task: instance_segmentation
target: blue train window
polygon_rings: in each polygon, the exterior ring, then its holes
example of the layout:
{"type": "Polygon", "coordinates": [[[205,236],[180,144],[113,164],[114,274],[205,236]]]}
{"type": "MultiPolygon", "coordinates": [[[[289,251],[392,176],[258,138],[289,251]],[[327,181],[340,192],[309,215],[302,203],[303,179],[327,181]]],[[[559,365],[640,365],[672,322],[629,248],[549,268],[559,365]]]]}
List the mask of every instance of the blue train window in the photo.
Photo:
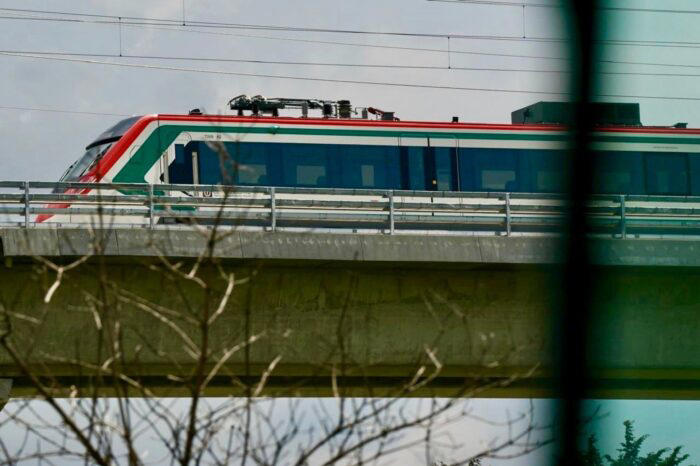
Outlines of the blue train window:
{"type": "Polygon", "coordinates": [[[226,143],[227,153],[232,156],[233,161],[233,167],[235,184],[240,185],[257,185],[262,186],[271,185],[273,182],[271,178],[271,168],[272,164],[270,160],[269,148],[267,144],[233,142],[235,143],[226,143]]]}
{"type": "Polygon", "coordinates": [[[170,183],[177,184],[193,184],[192,156],[191,151],[193,146],[194,148],[197,143],[189,143],[187,147],[181,144],[175,144],[175,160],[170,165],[168,169],[168,178],[170,183]]]}
{"type": "Polygon", "coordinates": [[[523,150],[512,149],[469,148],[459,149],[459,160],[461,189],[467,191],[471,190],[484,191],[522,191],[519,173],[519,153],[523,150]]]}
{"type": "Polygon", "coordinates": [[[565,162],[566,152],[557,150],[523,150],[523,154],[527,159],[526,165],[529,170],[529,186],[523,189],[534,192],[564,192],[566,184],[565,174],[565,162]]]}
{"type": "Polygon", "coordinates": [[[327,187],[331,185],[329,180],[328,159],[326,152],[327,147],[323,145],[309,144],[289,144],[283,145],[282,154],[282,181],[285,186],[314,187],[327,187]]]}
{"type": "Polygon", "coordinates": [[[395,146],[383,146],[344,145],[340,146],[334,146],[337,150],[333,157],[334,166],[339,168],[340,186],[349,188],[386,189],[400,188],[400,174],[399,149],[395,146]]]}
{"type": "Polygon", "coordinates": [[[688,171],[686,155],[673,153],[646,153],[646,170],[647,194],[654,194],[684,195],[688,194],[688,171]]]}
{"type": "Polygon", "coordinates": [[[645,192],[644,187],[644,171],[643,160],[641,154],[636,152],[628,152],[600,151],[595,154],[595,162],[593,178],[593,190],[595,193],[614,194],[642,194],[645,192]]]}
{"type": "Polygon", "coordinates": [[[234,155],[229,152],[229,147],[218,145],[212,143],[200,142],[197,147],[198,151],[197,155],[199,172],[199,182],[202,184],[217,184],[230,185],[234,184],[234,155]]]}

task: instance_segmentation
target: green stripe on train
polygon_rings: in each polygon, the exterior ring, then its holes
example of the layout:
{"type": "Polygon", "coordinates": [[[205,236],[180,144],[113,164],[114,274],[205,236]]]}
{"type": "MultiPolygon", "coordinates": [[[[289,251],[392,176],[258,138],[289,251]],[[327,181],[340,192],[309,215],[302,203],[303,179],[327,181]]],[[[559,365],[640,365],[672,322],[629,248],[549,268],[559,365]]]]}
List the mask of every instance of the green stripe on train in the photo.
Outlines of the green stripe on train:
{"type": "MultiPolygon", "coordinates": [[[[259,134],[305,135],[383,137],[421,138],[473,140],[493,140],[563,142],[569,137],[565,134],[525,134],[517,132],[509,133],[451,133],[423,131],[419,132],[406,132],[399,130],[372,130],[350,129],[306,128],[269,127],[238,127],[226,126],[162,125],[155,129],[127,163],[113,179],[114,183],[144,182],[145,175],[162,154],[182,132],[236,133],[259,134]]],[[[645,137],[641,136],[598,136],[593,137],[596,142],[613,142],[659,144],[700,144],[700,138],[683,138],[656,136],[645,137]]]]}

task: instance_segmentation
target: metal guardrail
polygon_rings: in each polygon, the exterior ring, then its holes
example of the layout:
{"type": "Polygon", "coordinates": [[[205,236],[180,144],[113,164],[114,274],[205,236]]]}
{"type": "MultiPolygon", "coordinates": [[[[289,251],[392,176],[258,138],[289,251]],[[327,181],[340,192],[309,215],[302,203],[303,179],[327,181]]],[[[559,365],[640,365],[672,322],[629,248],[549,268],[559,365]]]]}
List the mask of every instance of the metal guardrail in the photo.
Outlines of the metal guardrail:
{"type": "MultiPolygon", "coordinates": [[[[272,230],[285,229],[336,229],[358,231],[382,231],[387,233],[416,232],[490,233],[503,235],[559,232],[565,220],[566,202],[564,195],[493,192],[462,192],[260,187],[236,187],[213,185],[70,183],[0,181],[0,224],[28,227],[38,226],[36,215],[53,215],[47,222],[65,225],[126,225],[153,228],[156,224],[191,223],[255,227],[272,230]]],[[[629,235],[700,235],[700,197],[613,195],[593,196],[588,206],[590,233],[625,237],[629,235]]]]}

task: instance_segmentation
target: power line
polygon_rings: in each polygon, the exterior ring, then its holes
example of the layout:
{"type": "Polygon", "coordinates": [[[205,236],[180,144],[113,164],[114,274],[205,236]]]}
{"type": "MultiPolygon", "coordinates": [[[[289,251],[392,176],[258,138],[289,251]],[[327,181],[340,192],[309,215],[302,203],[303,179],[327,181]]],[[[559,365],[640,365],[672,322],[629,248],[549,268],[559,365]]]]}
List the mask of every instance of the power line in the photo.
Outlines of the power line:
{"type": "MultiPolygon", "coordinates": [[[[15,57],[100,65],[158,70],[224,75],[255,77],[304,81],[383,86],[444,90],[489,92],[546,95],[571,96],[568,92],[522,90],[503,88],[490,88],[435,85],[389,82],[325,78],[241,72],[187,68],[131,63],[119,63],[73,58],[4,52],[0,51],[0,55],[15,57]]],[[[615,98],[627,98],[661,100],[700,101],[700,97],[662,96],[615,94],[607,94],[599,93],[594,97],[615,98]]]]}
{"type": "MultiPolygon", "coordinates": [[[[101,53],[91,53],[69,52],[23,50],[0,50],[5,53],[12,54],[44,55],[53,56],[142,59],[188,61],[261,64],[307,66],[340,67],[374,68],[385,69],[449,70],[469,71],[520,72],[570,74],[570,70],[551,70],[519,68],[479,67],[454,67],[426,65],[377,64],[318,62],[292,61],[203,57],[170,56],[156,55],[101,53]]],[[[610,75],[661,76],[684,77],[700,77],[700,74],[644,72],[608,71],[599,71],[595,74],[610,75]]],[[[608,60],[600,60],[600,62],[615,64],[650,65],[659,66],[700,68],[700,65],[690,65],[643,62],[631,62],[608,60]]]]}
{"type": "MultiPolygon", "coordinates": [[[[484,0],[427,0],[431,1],[470,4],[476,4],[494,6],[526,7],[543,8],[562,8],[563,4],[549,3],[531,3],[506,1],[484,0]]],[[[629,7],[605,6],[598,6],[597,10],[609,11],[632,12],[655,13],[686,14],[700,14],[700,10],[676,9],[651,8],[629,7]]]]}
{"type": "Polygon", "coordinates": [[[483,88],[477,87],[469,87],[438,85],[371,81],[325,78],[269,74],[200,69],[130,63],[121,63],[52,56],[45,56],[22,53],[16,53],[0,51],[0,55],[6,56],[58,61],[122,67],[185,72],[221,75],[256,77],[308,81],[337,83],[384,86],[447,90],[474,91],[533,94],[544,95],[570,95],[565,92],[483,88]]]}
{"type": "MultiPolygon", "coordinates": [[[[205,31],[193,29],[183,28],[181,24],[155,23],[137,23],[136,22],[118,21],[99,22],[98,24],[113,25],[120,27],[142,28],[166,31],[185,33],[259,39],[316,44],[317,45],[334,45],[359,47],[438,53],[444,54],[449,51],[444,48],[436,48],[401,46],[359,43],[310,39],[303,39],[288,37],[282,37],[212,31],[205,31]]],[[[455,50],[449,50],[451,54],[477,55],[558,60],[567,60],[569,58],[545,56],[521,55],[455,50]]],[[[41,18],[6,16],[0,16],[0,19],[19,20],[64,21],[71,21],[52,18],[41,18]]],[[[454,39],[458,37],[443,36],[444,40],[448,37],[454,39]]],[[[74,20],[78,23],[85,23],[85,21],[74,20]]],[[[514,38],[520,40],[523,38],[514,38]]]]}
{"type": "MultiPolygon", "coordinates": [[[[568,57],[560,57],[541,55],[530,55],[458,50],[448,50],[440,48],[413,47],[355,43],[294,38],[231,33],[211,31],[205,31],[168,27],[146,26],[139,24],[116,23],[126,27],[145,28],[160,30],[222,36],[250,38],[270,40],[287,41],[306,43],[323,45],[323,44],[396,50],[473,55],[478,56],[487,56],[515,58],[557,60],[570,61],[568,57]]],[[[669,43],[654,41],[649,42],[637,41],[610,41],[617,45],[628,45],[669,47],[685,47],[696,48],[700,47],[700,42],[669,43]]],[[[599,60],[600,63],[670,67],[677,67],[698,68],[700,65],[641,62],[618,60],[599,60]]],[[[472,68],[460,67],[453,67],[453,69],[476,70],[472,68]]],[[[538,70],[528,70],[524,69],[511,71],[535,72],[538,70]]],[[[486,68],[483,71],[499,71],[498,69],[486,68]]],[[[97,15],[80,14],[87,16],[103,16],[97,15]]],[[[203,60],[218,61],[215,59],[205,59],[203,60]]],[[[317,64],[321,66],[332,66],[323,64],[317,64]]],[[[438,70],[443,67],[433,67],[438,70]]],[[[345,66],[340,63],[336,66],[345,66]]],[[[560,72],[550,70],[547,72],[560,72]]],[[[422,67],[414,67],[418,70],[422,67]]],[[[259,62],[269,63],[261,60],[259,62]]],[[[137,55],[132,58],[139,58],[137,55]]],[[[168,59],[166,56],[161,59],[168,59]]],[[[384,65],[380,66],[389,67],[384,65]]]]}
{"type": "Polygon", "coordinates": [[[305,66],[336,67],[364,68],[395,69],[440,70],[510,72],[553,73],[571,73],[567,70],[553,70],[521,68],[475,67],[465,67],[426,65],[380,64],[352,63],[326,62],[291,61],[252,59],[204,57],[151,55],[133,54],[64,52],[50,51],[22,50],[0,50],[2,52],[10,54],[22,54],[56,56],[83,57],[112,58],[148,59],[159,60],[190,61],[261,64],[305,66]]]}
{"type": "MultiPolygon", "coordinates": [[[[280,65],[361,68],[392,69],[441,70],[505,72],[519,72],[565,74],[571,74],[570,70],[556,70],[521,68],[484,67],[466,67],[423,65],[384,64],[293,61],[204,57],[151,55],[133,54],[65,52],[51,51],[23,50],[10,50],[6,49],[0,51],[9,54],[20,54],[77,57],[117,58],[145,59],[179,61],[191,61],[233,63],[265,64],[280,65]]],[[[601,75],[617,75],[687,77],[700,77],[700,74],[626,71],[606,71],[594,72],[601,75]]],[[[700,65],[643,62],[608,60],[599,60],[599,63],[652,66],[694,68],[700,68],[700,65]]]]}
{"type": "MultiPolygon", "coordinates": [[[[183,28],[189,27],[241,29],[287,32],[312,32],[366,35],[398,36],[403,37],[432,38],[471,40],[482,40],[516,42],[549,43],[567,43],[569,39],[565,38],[531,37],[497,35],[416,33],[410,32],[398,32],[338,29],[279,26],[190,21],[184,26],[178,21],[167,19],[162,19],[131,17],[123,17],[77,13],[44,11],[48,14],[80,16],[87,16],[91,18],[107,18],[105,19],[92,19],[58,18],[23,16],[0,16],[0,19],[58,22],[68,22],[140,27],[174,26],[173,30],[188,30],[183,28]]],[[[594,43],[619,46],[688,48],[700,48],[700,41],[669,41],[647,40],[598,39],[594,43]]],[[[426,49],[406,47],[407,50],[421,50],[446,53],[446,49],[426,49]]],[[[42,10],[31,10],[0,8],[0,10],[13,11],[42,12],[42,10]]],[[[283,40],[293,40],[287,37],[283,40]]],[[[315,40],[311,42],[322,43],[315,40]]]]}
{"type": "MultiPolygon", "coordinates": [[[[244,34],[240,34],[211,31],[203,31],[187,29],[178,29],[167,27],[154,27],[149,29],[209,35],[264,39],[319,44],[374,48],[440,53],[444,54],[448,53],[448,49],[394,46],[371,44],[352,43],[335,41],[327,41],[308,39],[302,39],[244,34]]],[[[562,57],[542,55],[535,55],[513,54],[493,52],[482,52],[450,49],[449,54],[459,54],[481,56],[487,56],[511,58],[538,59],[565,61],[572,61],[567,57],[562,57]]],[[[687,67],[691,68],[700,67],[700,65],[672,64],[664,63],[641,62],[621,60],[598,60],[599,63],[603,63],[669,67],[687,67]]],[[[141,26],[127,25],[129,27],[134,27],[138,28],[141,26]]]]}
{"type": "Polygon", "coordinates": [[[570,60],[565,57],[557,57],[541,55],[524,55],[489,52],[482,52],[459,50],[448,50],[445,48],[434,48],[385,45],[322,40],[310,39],[304,39],[285,37],[265,36],[249,34],[232,33],[213,31],[204,31],[192,29],[186,29],[171,27],[146,26],[130,24],[125,24],[124,27],[145,28],[166,31],[207,35],[274,40],[288,42],[293,42],[306,43],[318,45],[335,45],[368,48],[425,52],[445,54],[457,54],[483,56],[510,57],[517,58],[559,60],[570,60]]]}
{"type": "Polygon", "coordinates": [[[669,67],[690,68],[700,68],[700,65],[692,64],[682,64],[666,63],[644,62],[631,61],[621,60],[611,60],[603,59],[598,61],[599,63],[620,64],[628,65],[649,66],[669,67]]]}
{"type": "Polygon", "coordinates": [[[329,33],[355,35],[391,36],[400,37],[433,38],[447,39],[480,40],[515,41],[553,43],[568,42],[566,38],[529,37],[497,35],[483,35],[449,34],[377,31],[300,27],[238,24],[228,23],[217,23],[193,21],[189,21],[184,25],[166,20],[158,20],[154,21],[135,19],[128,19],[128,17],[113,17],[116,19],[91,19],[57,18],[30,16],[13,16],[1,15],[0,19],[28,21],[55,22],[133,26],[168,26],[225,29],[234,29],[291,32],[320,33],[329,33]]]}
{"type": "Polygon", "coordinates": [[[42,112],[76,114],[96,116],[111,116],[128,117],[133,115],[113,113],[84,111],[70,110],[58,109],[42,108],[32,107],[10,106],[0,105],[0,109],[42,112]]]}
{"type": "Polygon", "coordinates": [[[477,4],[493,6],[529,7],[550,8],[560,8],[563,6],[560,4],[534,3],[528,3],[505,1],[502,2],[493,0],[427,0],[429,1],[433,1],[454,3],[477,4]]]}
{"type": "MultiPolygon", "coordinates": [[[[459,39],[492,38],[497,40],[524,39],[518,36],[474,35],[435,33],[425,33],[394,31],[380,31],[353,29],[341,29],[287,26],[200,21],[191,20],[186,22],[185,27],[259,30],[289,32],[303,32],[388,36],[431,38],[448,38],[459,39]]],[[[43,16],[0,16],[1,19],[16,20],[29,20],[102,24],[147,25],[164,26],[162,25],[183,26],[180,20],[160,18],[91,14],[61,11],[36,10],[11,8],[0,8],[0,11],[17,12],[35,14],[50,14],[60,16],[71,16],[90,19],[64,18],[51,18],[43,16]]],[[[535,41],[565,41],[569,39],[533,37],[525,39],[535,41]]]]}

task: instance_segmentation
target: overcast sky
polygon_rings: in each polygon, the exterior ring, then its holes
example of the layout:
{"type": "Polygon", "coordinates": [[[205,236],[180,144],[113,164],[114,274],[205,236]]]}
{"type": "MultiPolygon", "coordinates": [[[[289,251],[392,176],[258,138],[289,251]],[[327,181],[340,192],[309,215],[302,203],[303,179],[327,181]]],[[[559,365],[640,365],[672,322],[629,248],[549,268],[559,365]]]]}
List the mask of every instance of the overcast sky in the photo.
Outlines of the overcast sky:
{"type": "MultiPolygon", "coordinates": [[[[198,106],[212,113],[226,113],[227,99],[242,93],[284,97],[350,99],[354,104],[394,110],[401,119],[448,121],[455,114],[463,121],[508,123],[511,111],[540,100],[563,100],[568,74],[515,71],[420,70],[256,64],[99,57],[80,59],[107,62],[134,63],[206,70],[506,90],[515,92],[431,89],[307,81],[121,67],[0,55],[0,106],[118,114],[181,113],[198,106]],[[535,94],[523,92],[550,92],[555,94],[535,94]]],[[[393,65],[412,65],[567,71],[567,60],[484,56],[462,53],[429,52],[277,40],[272,37],[403,47],[446,49],[448,40],[442,38],[287,32],[183,27],[163,28],[124,26],[120,28],[107,24],[0,19],[0,51],[65,52],[183,57],[301,61],[393,65]],[[245,34],[268,37],[240,37],[245,34]]],[[[566,37],[560,9],[522,7],[464,4],[422,0],[312,0],[289,2],[278,0],[185,0],[184,20],[379,31],[544,38],[566,37]]],[[[92,139],[121,117],[0,108],[0,180],[56,180],[92,139]]],[[[700,97],[697,76],[606,75],[600,93],[647,96],[643,98],[608,98],[603,100],[641,103],[644,124],[667,125],[683,121],[700,128],[700,101],[649,99],[653,96],[700,97]]],[[[640,417],[639,430],[653,434],[650,443],[684,441],[699,462],[700,448],[689,444],[696,423],[673,422],[689,413],[700,414],[698,403],[652,404],[606,403],[611,415],[607,425],[620,430],[604,439],[606,446],[621,440],[621,419],[640,417]],[[663,429],[651,413],[663,413],[663,429]]],[[[611,13],[605,22],[604,39],[700,42],[697,14],[611,13]]],[[[70,1],[66,0],[3,0],[0,7],[174,19],[183,19],[181,0],[70,1]]],[[[555,42],[453,39],[448,42],[451,51],[508,54],[566,58],[566,46],[555,42]]],[[[606,46],[605,60],[700,65],[699,48],[687,43],[682,47],[606,46]]],[[[616,64],[600,64],[600,71],[649,72],[700,74],[700,69],[616,64]]],[[[614,2],[616,6],[655,7],[690,9],[699,7],[697,0],[633,0],[614,2]]],[[[509,464],[541,464],[544,455],[509,464]]],[[[502,406],[523,407],[522,402],[492,403],[489,409],[502,406]]],[[[32,15],[0,11],[0,16],[56,16],[44,14],[32,15]]]]}

